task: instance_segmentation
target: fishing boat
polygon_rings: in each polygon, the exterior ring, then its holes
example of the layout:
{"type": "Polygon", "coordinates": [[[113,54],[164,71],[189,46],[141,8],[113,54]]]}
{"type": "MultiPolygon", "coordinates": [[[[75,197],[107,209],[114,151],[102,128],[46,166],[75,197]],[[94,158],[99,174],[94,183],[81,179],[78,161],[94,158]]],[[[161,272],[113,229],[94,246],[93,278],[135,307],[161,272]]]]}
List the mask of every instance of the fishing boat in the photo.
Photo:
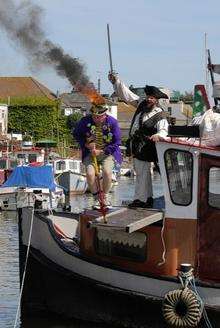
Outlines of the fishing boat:
{"type": "Polygon", "coordinates": [[[51,165],[43,165],[41,166],[17,166],[6,181],[0,188],[0,209],[9,211],[10,210],[14,211],[19,208],[26,207],[37,207],[43,210],[52,210],[52,209],[64,206],[65,202],[65,197],[63,189],[56,185],[54,181],[54,177],[52,167],[51,165]]]}
{"type": "Polygon", "coordinates": [[[39,313],[56,314],[69,318],[77,318],[127,327],[204,327],[208,324],[218,328],[220,317],[220,168],[220,146],[207,146],[198,139],[191,142],[186,139],[172,137],[157,143],[157,149],[164,192],[164,198],[160,203],[155,198],[153,208],[144,209],[140,208],[134,209],[122,207],[109,211],[105,216],[99,211],[87,209],[78,216],[72,213],[56,212],[50,213],[25,207],[19,210],[19,243],[21,290],[21,314],[26,315],[39,313]]]}

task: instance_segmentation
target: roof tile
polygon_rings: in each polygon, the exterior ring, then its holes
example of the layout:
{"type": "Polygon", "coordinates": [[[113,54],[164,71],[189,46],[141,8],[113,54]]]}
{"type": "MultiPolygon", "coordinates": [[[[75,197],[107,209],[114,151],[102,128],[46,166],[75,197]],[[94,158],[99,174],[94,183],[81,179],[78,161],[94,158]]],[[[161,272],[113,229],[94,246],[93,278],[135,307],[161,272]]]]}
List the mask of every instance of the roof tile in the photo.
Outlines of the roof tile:
{"type": "Polygon", "coordinates": [[[0,98],[15,97],[24,97],[28,96],[45,97],[52,100],[56,98],[56,95],[50,90],[45,86],[32,77],[0,77],[0,98]]]}

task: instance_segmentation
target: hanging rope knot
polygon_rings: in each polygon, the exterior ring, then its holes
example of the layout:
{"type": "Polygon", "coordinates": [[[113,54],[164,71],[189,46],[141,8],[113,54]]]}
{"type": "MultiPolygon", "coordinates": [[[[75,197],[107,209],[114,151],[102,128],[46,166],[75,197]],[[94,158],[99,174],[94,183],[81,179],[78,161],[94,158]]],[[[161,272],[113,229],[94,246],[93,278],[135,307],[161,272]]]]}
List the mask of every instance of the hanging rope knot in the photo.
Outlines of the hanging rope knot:
{"type": "Polygon", "coordinates": [[[181,283],[183,289],[184,288],[188,287],[189,284],[192,279],[194,278],[193,273],[193,268],[190,269],[190,270],[186,272],[180,271],[179,270],[178,277],[181,283]]]}

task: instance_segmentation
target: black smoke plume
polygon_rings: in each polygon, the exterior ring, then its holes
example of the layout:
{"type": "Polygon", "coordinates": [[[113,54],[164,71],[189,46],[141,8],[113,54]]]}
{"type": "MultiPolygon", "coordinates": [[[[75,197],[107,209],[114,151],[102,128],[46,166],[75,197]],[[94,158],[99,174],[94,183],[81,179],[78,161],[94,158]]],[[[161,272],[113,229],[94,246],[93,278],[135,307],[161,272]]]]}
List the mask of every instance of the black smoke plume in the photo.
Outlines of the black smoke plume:
{"type": "Polygon", "coordinates": [[[42,8],[28,0],[21,1],[19,6],[14,0],[0,0],[0,26],[4,28],[9,38],[17,43],[25,53],[32,67],[39,67],[39,65],[49,65],[53,67],[60,76],[67,78],[72,85],[87,85],[89,81],[88,77],[85,72],[85,67],[78,59],[66,54],[60,46],[53,43],[52,41],[48,40],[42,27],[42,16],[43,12],[42,8]]]}

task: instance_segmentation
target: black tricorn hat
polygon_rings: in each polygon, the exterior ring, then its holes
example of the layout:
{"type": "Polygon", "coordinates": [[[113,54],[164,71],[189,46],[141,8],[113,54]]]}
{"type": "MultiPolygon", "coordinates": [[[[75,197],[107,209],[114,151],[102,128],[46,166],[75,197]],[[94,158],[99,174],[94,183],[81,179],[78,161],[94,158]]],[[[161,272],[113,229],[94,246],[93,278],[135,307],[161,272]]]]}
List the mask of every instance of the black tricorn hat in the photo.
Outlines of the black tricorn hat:
{"type": "Polygon", "coordinates": [[[146,85],[144,89],[144,90],[146,94],[146,95],[151,96],[152,96],[158,99],[163,98],[168,99],[168,96],[159,89],[157,87],[153,86],[146,85]]]}

